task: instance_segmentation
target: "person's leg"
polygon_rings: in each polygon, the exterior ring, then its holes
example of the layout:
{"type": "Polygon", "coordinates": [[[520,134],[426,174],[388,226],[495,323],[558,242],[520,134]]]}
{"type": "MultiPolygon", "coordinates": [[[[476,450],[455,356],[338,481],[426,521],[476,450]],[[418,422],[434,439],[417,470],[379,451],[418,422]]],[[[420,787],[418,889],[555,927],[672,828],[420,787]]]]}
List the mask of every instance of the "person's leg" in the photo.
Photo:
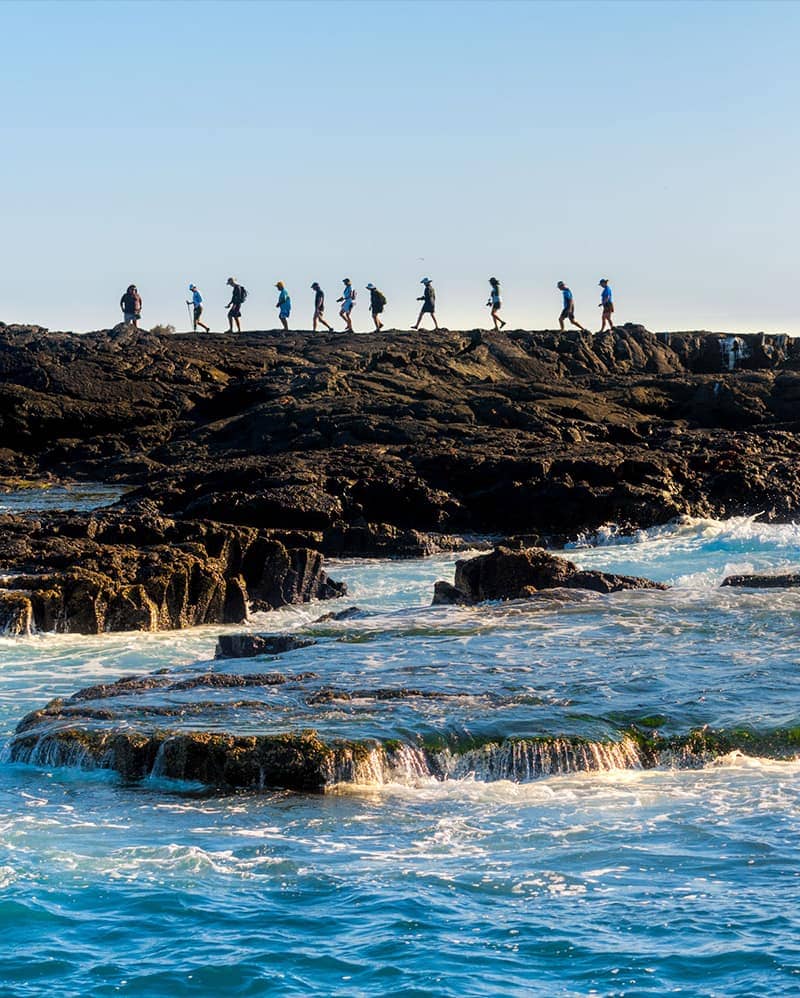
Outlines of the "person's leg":
{"type": "Polygon", "coordinates": [[[411,328],[418,331],[424,312],[424,308],[422,308],[419,313],[418,317],[415,324],[411,328]]]}
{"type": "Polygon", "coordinates": [[[431,314],[434,324],[434,331],[439,331],[438,321],[437,320],[434,312],[429,313],[431,314]]]}
{"type": "Polygon", "coordinates": [[[583,326],[577,322],[574,316],[574,312],[570,312],[568,316],[568,320],[570,324],[580,329],[580,330],[585,331],[583,326]]]}
{"type": "Polygon", "coordinates": [[[326,321],[320,313],[319,318],[320,322],[324,325],[329,332],[333,332],[333,326],[326,321]]]}
{"type": "Polygon", "coordinates": [[[236,328],[238,333],[241,333],[241,330],[240,317],[238,316],[235,317],[236,328]]]}
{"type": "Polygon", "coordinates": [[[288,324],[287,320],[284,316],[280,315],[279,318],[284,331],[288,331],[288,324]]]}

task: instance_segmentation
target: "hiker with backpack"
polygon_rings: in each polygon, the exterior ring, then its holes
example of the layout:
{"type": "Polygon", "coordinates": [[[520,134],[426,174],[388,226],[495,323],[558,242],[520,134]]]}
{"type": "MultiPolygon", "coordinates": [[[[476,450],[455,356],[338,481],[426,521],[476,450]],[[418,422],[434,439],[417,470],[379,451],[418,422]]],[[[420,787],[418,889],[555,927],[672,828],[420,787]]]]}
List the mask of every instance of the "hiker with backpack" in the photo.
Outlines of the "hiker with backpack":
{"type": "Polygon", "coordinates": [[[279,291],[279,296],[275,307],[279,309],[279,318],[283,327],[284,331],[288,331],[288,320],[291,310],[291,299],[282,281],[278,281],[275,286],[279,291]]]}
{"type": "Polygon", "coordinates": [[[424,285],[424,294],[416,299],[423,303],[416,323],[411,328],[415,330],[419,329],[420,322],[425,314],[430,314],[434,322],[434,332],[439,329],[435,314],[435,291],[432,282],[430,278],[423,278],[420,283],[424,285]]]}
{"type": "Polygon", "coordinates": [[[232,334],[234,321],[236,325],[237,332],[241,333],[241,327],[240,323],[241,313],[241,308],[247,297],[248,293],[244,286],[238,283],[235,278],[231,277],[227,280],[226,284],[232,288],[231,296],[231,300],[226,307],[228,311],[229,328],[227,332],[232,334]]]}
{"type": "Polygon", "coordinates": [[[366,288],[370,293],[370,311],[372,315],[376,331],[380,331],[383,327],[383,323],[380,318],[387,302],[386,296],[372,283],[368,283],[366,288]]]}
{"type": "Polygon", "coordinates": [[[142,300],[137,288],[132,283],[120,299],[120,306],[122,310],[124,318],[124,323],[132,325],[134,329],[138,329],[137,322],[141,318],[142,300]]]}
{"type": "Polygon", "coordinates": [[[198,326],[202,327],[206,333],[210,333],[210,327],[201,321],[201,317],[203,310],[203,299],[198,289],[194,284],[190,284],[189,289],[192,294],[192,301],[187,301],[187,305],[192,306],[193,312],[192,311],[193,332],[197,331],[198,326]]]}
{"type": "Polygon", "coordinates": [[[323,317],[324,312],[325,294],[319,283],[315,281],[311,284],[311,289],[315,291],[315,295],[314,310],[312,326],[313,331],[316,332],[318,322],[325,326],[328,331],[332,332],[333,328],[323,317]]]}
{"type": "Polygon", "coordinates": [[[356,296],[356,292],[349,278],[343,279],[344,288],[342,297],[338,298],[336,302],[341,303],[340,317],[342,317],[346,325],[345,331],[353,332],[352,322],[350,316],[355,304],[356,296]]]}
{"type": "Polygon", "coordinates": [[[502,301],[500,293],[500,282],[496,277],[489,278],[490,288],[490,295],[486,305],[491,307],[491,317],[494,323],[494,328],[497,332],[504,327],[506,323],[499,316],[499,311],[502,306],[502,301]]]}

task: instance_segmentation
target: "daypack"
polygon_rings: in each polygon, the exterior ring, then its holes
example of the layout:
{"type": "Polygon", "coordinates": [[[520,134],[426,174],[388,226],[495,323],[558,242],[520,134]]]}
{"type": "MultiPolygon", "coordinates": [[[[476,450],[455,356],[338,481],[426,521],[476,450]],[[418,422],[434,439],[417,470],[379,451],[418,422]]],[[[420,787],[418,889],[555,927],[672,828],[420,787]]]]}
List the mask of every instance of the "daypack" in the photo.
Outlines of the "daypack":
{"type": "Polygon", "coordinates": [[[248,297],[248,293],[246,289],[243,285],[239,285],[239,304],[243,304],[248,297]]]}
{"type": "Polygon", "coordinates": [[[385,307],[387,303],[387,299],[385,295],[382,291],[377,290],[375,293],[376,300],[378,305],[382,307],[385,307]]]}

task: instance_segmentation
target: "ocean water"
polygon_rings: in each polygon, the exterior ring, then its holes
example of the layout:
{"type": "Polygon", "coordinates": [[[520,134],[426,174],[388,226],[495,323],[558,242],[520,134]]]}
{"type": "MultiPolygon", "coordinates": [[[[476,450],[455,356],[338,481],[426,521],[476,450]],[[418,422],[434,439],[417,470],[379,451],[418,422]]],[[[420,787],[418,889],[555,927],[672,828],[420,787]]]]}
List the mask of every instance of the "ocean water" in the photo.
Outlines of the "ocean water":
{"type": "MultiPolygon", "coordinates": [[[[126,786],[109,771],[0,763],[0,995],[369,995],[424,996],[630,995],[797,995],[800,991],[800,759],[786,742],[779,753],[730,752],[693,766],[604,767],[501,779],[475,755],[444,777],[410,769],[341,784],[322,796],[282,792],[219,794],[202,787],[154,779],[126,786]]],[[[724,574],[800,567],[800,528],[740,518],[724,522],[687,520],[625,538],[609,530],[566,553],[583,567],[638,574],[673,583],[667,592],[549,595],[522,602],[467,608],[429,606],[434,580],[452,577],[454,558],[333,563],[329,571],[351,588],[343,600],[261,614],[252,627],[312,635],[318,643],[275,660],[234,663],[236,668],[317,674],[238,704],[223,690],[193,713],[191,691],[170,725],[274,732],[314,727],[324,736],[479,744],[513,738],[613,739],[635,724],[671,737],[699,727],[772,733],[800,726],[798,626],[800,591],[719,589],[724,574]],[[360,611],[347,619],[316,622],[321,614],[353,605],[360,611]],[[385,690],[416,692],[386,700],[385,690]]],[[[212,662],[218,627],[176,633],[0,638],[0,734],[7,740],[26,711],[93,683],[165,668],[178,676],[235,666],[212,662]]]]}

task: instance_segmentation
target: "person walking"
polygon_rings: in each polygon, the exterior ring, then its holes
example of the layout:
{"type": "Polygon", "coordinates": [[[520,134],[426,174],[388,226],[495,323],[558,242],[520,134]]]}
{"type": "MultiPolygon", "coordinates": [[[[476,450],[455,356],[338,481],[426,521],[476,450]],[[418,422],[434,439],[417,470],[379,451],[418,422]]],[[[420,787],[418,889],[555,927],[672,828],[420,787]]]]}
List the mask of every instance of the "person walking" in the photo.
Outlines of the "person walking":
{"type": "Polygon", "coordinates": [[[410,328],[417,330],[424,315],[430,314],[434,322],[434,331],[438,331],[438,324],[435,314],[435,291],[431,279],[426,277],[422,279],[420,283],[424,285],[423,295],[416,299],[423,303],[416,323],[410,328]]]}
{"type": "Polygon", "coordinates": [[[491,307],[491,317],[494,323],[495,332],[505,327],[506,322],[499,317],[499,312],[502,307],[502,301],[500,293],[500,283],[498,279],[494,277],[489,277],[490,291],[490,295],[486,305],[491,307]]]}
{"type": "Polygon", "coordinates": [[[344,285],[343,295],[337,301],[341,306],[340,315],[345,322],[346,326],[345,331],[353,332],[351,313],[354,307],[356,298],[356,292],[349,277],[342,280],[344,285]]]}
{"type": "Polygon", "coordinates": [[[137,321],[141,318],[142,300],[138,290],[135,285],[131,284],[121,298],[120,303],[124,318],[124,323],[132,325],[134,329],[138,329],[137,321]]]}
{"type": "Polygon", "coordinates": [[[608,280],[604,278],[599,281],[599,285],[602,289],[600,306],[602,309],[602,320],[600,333],[604,331],[607,323],[609,331],[613,330],[614,326],[613,320],[614,306],[612,289],[608,280]]]}
{"type": "Polygon", "coordinates": [[[228,311],[227,315],[229,323],[228,333],[232,333],[235,322],[237,332],[241,333],[241,308],[248,294],[244,286],[238,283],[235,278],[231,277],[227,280],[226,284],[231,287],[231,299],[226,307],[228,311]]]}
{"type": "Polygon", "coordinates": [[[566,320],[584,332],[590,332],[575,320],[575,306],[573,294],[571,290],[563,281],[558,281],[557,288],[562,292],[562,310],[559,317],[560,330],[564,331],[564,324],[566,320]]]}
{"type": "Polygon", "coordinates": [[[193,332],[197,331],[198,326],[202,327],[206,333],[210,333],[210,327],[201,321],[201,317],[203,312],[203,299],[198,289],[194,284],[190,284],[189,289],[192,294],[192,300],[186,302],[193,307],[193,332]]]}
{"type": "Polygon", "coordinates": [[[323,318],[324,309],[325,295],[318,282],[312,282],[311,288],[315,291],[314,313],[312,327],[313,331],[316,332],[318,322],[325,326],[327,330],[333,332],[333,327],[323,318]]]}
{"type": "Polygon", "coordinates": [[[387,302],[386,296],[372,283],[368,283],[366,288],[370,293],[370,311],[372,315],[376,331],[380,331],[383,327],[383,323],[380,318],[387,302]]]}
{"type": "Polygon", "coordinates": [[[275,286],[279,291],[279,295],[276,306],[279,310],[279,318],[283,327],[284,331],[288,331],[288,321],[291,311],[291,299],[282,281],[278,281],[275,286]]]}

